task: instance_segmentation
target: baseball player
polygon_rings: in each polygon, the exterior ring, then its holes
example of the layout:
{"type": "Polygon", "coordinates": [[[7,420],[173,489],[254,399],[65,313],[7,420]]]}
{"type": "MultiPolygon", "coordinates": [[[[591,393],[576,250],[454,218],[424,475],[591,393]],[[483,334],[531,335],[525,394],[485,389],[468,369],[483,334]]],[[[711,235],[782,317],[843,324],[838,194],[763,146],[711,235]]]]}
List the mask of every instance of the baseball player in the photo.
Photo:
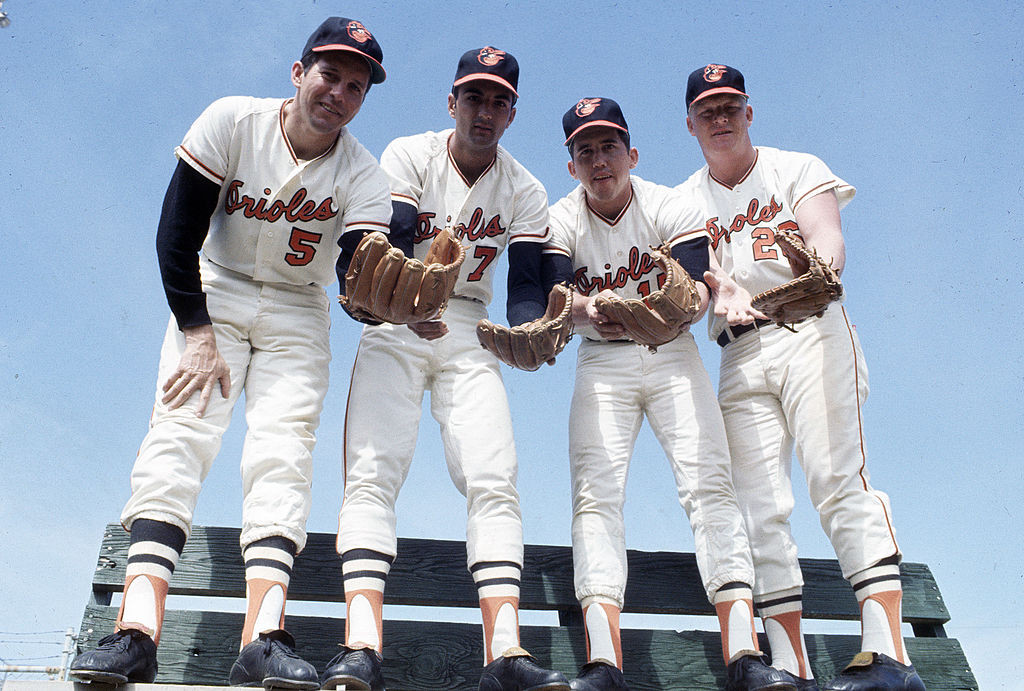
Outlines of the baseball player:
{"type": "Polygon", "coordinates": [[[157,672],[156,655],[169,581],[190,529],[196,499],[240,394],[245,393],[248,430],[241,462],[244,499],[241,543],[246,575],[247,608],[239,656],[230,673],[231,685],[313,689],[319,687],[316,670],[294,653],[294,639],[283,629],[285,601],[294,555],[303,548],[310,499],[311,455],[328,380],[330,304],[323,287],[348,268],[340,244],[351,250],[365,232],[388,228],[391,212],[386,178],[375,160],[345,128],[359,110],[371,85],[385,80],[380,44],[360,22],[332,16],[313,32],[290,72],[296,95],[290,99],[224,98],[207,107],[176,149],[178,163],[166,195],[156,241],[165,292],[172,312],[162,350],[155,408],[131,476],[132,495],[120,518],[131,535],[124,594],[114,633],[74,660],[70,672],[79,679],[107,683],[152,682],[157,672]]]}
{"type": "Polygon", "coordinates": [[[568,690],[564,675],[543,669],[519,646],[518,605],[523,552],[520,506],[516,487],[517,465],[508,403],[496,357],[479,346],[475,331],[477,322],[486,317],[496,260],[507,248],[509,259],[507,316],[511,325],[541,317],[547,305],[539,274],[541,244],[547,239],[547,198],[543,186],[497,143],[515,117],[519,68],[514,56],[486,46],[461,56],[447,107],[455,129],[399,138],[387,145],[380,162],[390,180],[392,205],[391,242],[422,261],[433,236],[450,227],[466,248],[466,257],[443,319],[403,326],[387,324],[365,326],[353,369],[345,425],[346,484],[337,545],[342,562],[347,608],[345,645],[324,674],[323,688],[382,689],[382,598],[388,571],[396,555],[395,503],[413,457],[424,391],[430,392],[432,414],[440,425],[450,476],[467,501],[467,562],[478,590],[483,623],[484,664],[480,687],[484,691],[568,690]]]}
{"type": "Polygon", "coordinates": [[[698,142],[708,164],[680,186],[699,197],[713,252],[712,270],[706,275],[715,303],[708,334],[722,347],[719,395],[732,457],[734,483],[750,537],[755,571],[755,601],[769,639],[774,666],[791,673],[801,689],[816,689],[800,629],[802,578],[788,521],[793,505],[790,475],[794,445],[822,524],[861,606],[862,652],[825,689],[849,691],[871,689],[925,689],[908,658],[900,633],[901,610],[900,551],[895,536],[888,496],[870,487],[860,410],[868,392],[867,372],[856,331],[842,305],[837,304],[789,330],[769,325],[751,305],[751,296],[791,280],[792,269],[773,239],[777,230],[797,231],[838,272],[846,262],[839,211],[856,192],[815,156],[752,145],[748,134],[753,117],[740,71],[713,63],[690,73],[686,90],[687,128],[698,142]]]}
{"type": "MultiPolygon", "coordinates": [[[[629,174],[638,162],[637,148],[631,148],[627,123],[617,103],[609,98],[583,98],[565,113],[562,122],[570,157],[569,172],[581,185],[550,208],[551,237],[544,251],[544,275],[552,281],[569,281],[579,293],[573,303],[573,318],[583,339],[579,348],[569,434],[573,496],[572,536],[576,594],[583,608],[588,660],[570,687],[578,691],[601,691],[628,688],[623,677],[619,622],[627,576],[623,510],[626,480],[634,443],[645,415],[670,460],[681,504],[690,519],[703,585],[719,616],[729,689],[793,689],[780,672],[763,663],[755,637],[751,587],[753,575],[745,529],[732,489],[725,431],[708,376],[689,330],[652,352],[625,338],[622,325],[608,320],[594,305],[599,295],[642,299],[658,288],[659,276],[647,248],[671,244],[673,257],[693,276],[702,277],[708,266],[708,239],[698,209],[681,193],[629,174]]],[[[702,315],[709,298],[707,285],[698,283],[702,315]]]]}

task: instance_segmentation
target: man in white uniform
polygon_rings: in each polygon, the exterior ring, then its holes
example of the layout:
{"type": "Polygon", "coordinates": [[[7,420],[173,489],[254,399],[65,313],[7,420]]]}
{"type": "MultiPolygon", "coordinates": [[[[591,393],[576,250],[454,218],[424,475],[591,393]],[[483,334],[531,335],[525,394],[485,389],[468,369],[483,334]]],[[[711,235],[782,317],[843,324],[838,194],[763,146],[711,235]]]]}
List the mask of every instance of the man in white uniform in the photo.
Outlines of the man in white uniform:
{"type": "MultiPolygon", "coordinates": [[[[703,585],[719,616],[728,690],[793,689],[780,672],[762,662],[754,632],[752,593],[753,572],[744,525],[733,492],[725,432],[710,381],[688,328],[653,352],[625,338],[622,326],[606,319],[593,305],[599,295],[641,299],[658,288],[665,275],[659,272],[647,248],[669,244],[672,255],[688,273],[701,279],[708,266],[708,240],[699,210],[681,193],[629,174],[638,163],[638,149],[630,147],[628,128],[618,103],[608,98],[583,98],[563,115],[563,127],[570,156],[569,172],[581,185],[550,208],[551,237],[545,250],[543,275],[548,283],[569,282],[578,293],[573,303],[573,317],[581,336],[569,431],[573,494],[572,532],[576,594],[584,611],[588,661],[570,687],[577,691],[626,690],[619,626],[627,575],[623,503],[633,447],[645,415],[671,463],[680,502],[690,520],[703,585]]],[[[709,298],[708,287],[698,282],[702,315],[709,298]]]]}
{"type": "Polygon", "coordinates": [[[814,506],[861,607],[862,651],[842,673],[823,688],[834,690],[899,689],[917,691],[925,688],[907,656],[900,633],[901,609],[900,550],[895,537],[888,497],[870,486],[859,410],[868,393],[867,371],[856,332],[843,306],[838,304],[796,326],[795,332],[769,325],[750,303],[750,296],[793,279],[791,267],[774,241],[775,230],[794,230],[839,273],[846,259],[839,212],[855,191],[813,155],[752,146],[748,133],[753,118],[740,72],[729,66],[710,64],[690,74],[686,92],[687,128],[696,138],[708,163],[681,186],[700,200],[714,255],[707,279],[716,302],[708,333],[722,347],[719,398],[728,436],[736,491],[748,527],[755,570],[755,602],[769,638],[773,664],[789,673],[801,689],[816,689],[801,633],[802,578],[788,520],[793,507],[790,473],[794,442],[814,506]]]}
{"type": "Polygon", "coordinates": [[[156,240],[161,273],[172,314],[162,349],[155,408],[131,476],[132,494],[121,518],[131,535],[124,596],[114,633],[74,660],[70,671],[79,679],[105,683],[152,682],[168,584],[190,529],[196,500],[239,396],[245,393],[248,430],[241,465],[244,497],[241,545],[246,566],[247,608],[240,654],[229,675],[232,685],[317,689],[317,671],[294,653],[294,639],[283,629],[285,600],[294,556],[305,544],[312,472],[311,454],[328,381],[330,304],[323,287],[345,272],[352,249],[365,232],[387,229],[390,218],[387,180],[374,159],[345,128],[359,110],[371,83],[383,82],[382,50],[360,22],[332,16],[311,35],[300,59],[290,67],[296,96],[288,99],[224,98],[213,103],[195,122],[176,151],[179,161],[166,195],[156,240]]]}
{"type": "Polygon", "coordinates": [[[539,275],[541,246],[548,236],[546,194],[541,184],[497,143],[515,115],[519,66],[512,54],[490,47],[465,52],[459,63],[447,108],[456,128],[395,139],[382,154],[381,164],[390,179],[393,208],[391,243],[423,261],[433,237],[448,226],[466,248],[466,258],[453,294],[441,319],[407,326],[387,324],[365,326],[354,366],[345,425],[346,485],[338,538],[347,602],[346,637],[342,652],[330,663],[323,680],[324,688],[382,689],[382,603],[387,573],[397,553],[395,503],[413,457],[424,392],[429,391],[433,416],[440,425],[450,476],[467,501],[467,559],[478,592],[483,622],[484,664],[480,687],[484,691],[568,690],[564,675],[540,668],[519,644],[518,607],[523,545],[519,500],[516,488],[517,465],[509,409],[497,359],[478,344],[475,324],[486,316],[497,257],[508,249],[508,321],[513,325],[541,317],[547,306],[539,275]]]}

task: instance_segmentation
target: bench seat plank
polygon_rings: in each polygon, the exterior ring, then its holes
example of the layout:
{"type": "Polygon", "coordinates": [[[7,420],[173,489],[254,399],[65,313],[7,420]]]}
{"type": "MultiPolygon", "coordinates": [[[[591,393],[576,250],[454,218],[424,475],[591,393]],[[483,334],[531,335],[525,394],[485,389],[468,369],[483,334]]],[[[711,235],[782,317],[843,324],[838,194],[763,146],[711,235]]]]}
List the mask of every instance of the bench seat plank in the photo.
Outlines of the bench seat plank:
{"type": "MultiPolygon", "coordinates": [[[[479,625],[447,622],[385,620],[384,625],[386,672],[389,691],[437,691],[441,689],[477,689],[482,655],[481,631],[479,625]]],[[[724,671],[717,631],[626,630],[621,632],[627,681],[636,690],[674,689],[699,691],[724,688],[724,671]]],[[[238,613],[180,610],[168,611],[159,651],[160,683],[223,684],[237,651],[243,616],[238,613]]],[[[963,652],[957,640],[906,638],[907,647],[930,691],[978,689],[963,652]]],[[[537,656],[541,664],[565,672],[570,678],[585,660],[583,632],[578,628],[523,626],[521,633],[523,645],[537,656]]],[[[287,625],[299,642],[299,652],[322,672],[344,635],[344,619],[289,615],[287,625]]],[[[807,635],[808,652],[816,674],[823,680],[836,674],[860,648],[857,635],[807,635]]],[[[112,630],[117,608],[90,604],[82,621],[79,645],[85,650],[112,630]]]]}

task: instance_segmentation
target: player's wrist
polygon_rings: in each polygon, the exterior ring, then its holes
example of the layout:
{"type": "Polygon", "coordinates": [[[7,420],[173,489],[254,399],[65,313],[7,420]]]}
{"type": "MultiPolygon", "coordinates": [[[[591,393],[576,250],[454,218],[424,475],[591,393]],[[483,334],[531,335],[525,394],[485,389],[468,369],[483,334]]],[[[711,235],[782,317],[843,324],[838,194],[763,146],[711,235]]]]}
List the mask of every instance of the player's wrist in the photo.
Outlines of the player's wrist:
{"type": "Polygon", "coordinates": [[[204,324],[182,328],[184,334],[186,345],[191,345],[196,346],[206,344],[211,345],[215,347],[216,340],[212,324],[204,324]]]}

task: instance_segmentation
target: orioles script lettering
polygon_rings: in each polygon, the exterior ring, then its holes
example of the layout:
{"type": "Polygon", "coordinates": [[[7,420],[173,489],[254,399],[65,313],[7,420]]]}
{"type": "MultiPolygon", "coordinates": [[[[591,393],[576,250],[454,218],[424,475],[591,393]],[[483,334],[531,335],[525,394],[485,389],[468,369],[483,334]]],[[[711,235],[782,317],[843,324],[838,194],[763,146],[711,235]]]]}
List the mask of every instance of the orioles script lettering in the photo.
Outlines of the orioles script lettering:
{"type": "Polygon", "coordinates": [[[770,222],[783,208],[773,195],[767,205],[762,206],[757,198],[751,199],[745,213],[737,214],[727,229],[718,225],[718,216],[709,218],[706,225],[706,229],[711,239],[711,247],[716,250],[722,238],[727,243],[731,243],[731,235],[740,231],[747,225],[755,226],[770,222]]]}
{"type": "Polygon", "coordinates": [[[257,199],[240,193],[243,182],[236,179],[229,184],[225,199],[225,209],[228,215],[241,210],[245,217],[274,222],[283,216],[289,223],[315,221],[326,221],[338,215],[333,208],[333,200],[330,196],[318,203],[311,199],[306,201],[307,192],[305,188],[301,188],[295,192],[290,201],[286,203],[280,200],[270,203],[269,197],[272,192],[268,187],[263,190],[264,197],[257,199]]]}

